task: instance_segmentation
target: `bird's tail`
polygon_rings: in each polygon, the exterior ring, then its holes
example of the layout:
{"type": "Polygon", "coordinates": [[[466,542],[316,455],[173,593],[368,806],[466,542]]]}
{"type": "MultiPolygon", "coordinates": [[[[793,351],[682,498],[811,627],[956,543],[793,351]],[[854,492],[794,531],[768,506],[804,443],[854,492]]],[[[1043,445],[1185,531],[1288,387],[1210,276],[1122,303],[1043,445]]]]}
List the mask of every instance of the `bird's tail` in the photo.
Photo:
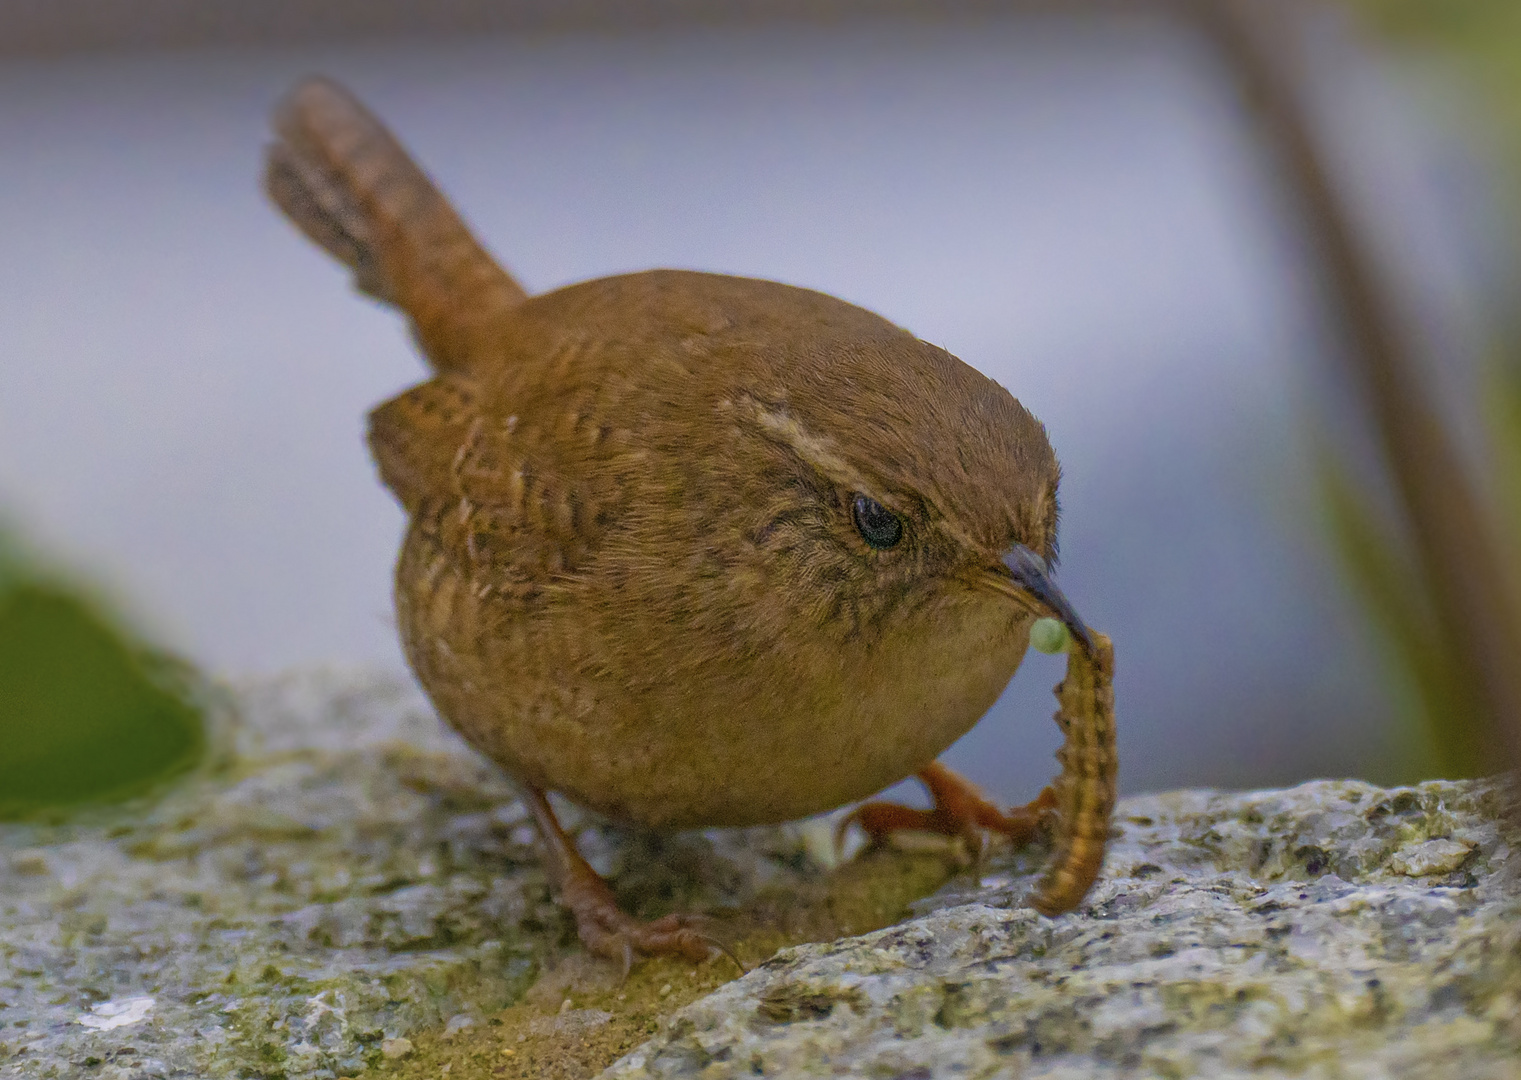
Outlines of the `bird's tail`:
{"type": "Polygon", "coordinates": [[[353,271],[358,289],[403,310],[412,319],[417,337],[436,368],[447,370],[465,366],[471,329],[527,299],[523,288],[486,253],[442,194],[385,127],[349,91],[326,79],[312,78],[296,86],[277,108],[272,121],[276,140],[267,148],[264,184],[269,196],[302,232],[353,271]]]}

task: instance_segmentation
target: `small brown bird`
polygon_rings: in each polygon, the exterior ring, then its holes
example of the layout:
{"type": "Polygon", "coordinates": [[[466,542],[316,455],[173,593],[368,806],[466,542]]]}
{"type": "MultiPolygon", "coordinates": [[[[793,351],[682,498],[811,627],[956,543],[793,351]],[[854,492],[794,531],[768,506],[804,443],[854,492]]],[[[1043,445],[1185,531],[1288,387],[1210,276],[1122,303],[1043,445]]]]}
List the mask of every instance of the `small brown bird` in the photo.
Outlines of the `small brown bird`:
{"type": "Polygon", "coordinates": [[[917,772],[936,801],[931,812],[872,804],[853,817],[876,837],[903,827],[1028,839],[1057,803],[1050,791],[1027,807],[1002,812],[934,759],[988,710],[1020,664],[1035,617],[1055,614],[1090,655],[1095,641],[1048,575],[1056,550],[1058,465],[1041,424],[1003,388],[948,353],[867,311],[821,293],[762,280],[664,270],[593,280],[532,298],[486,254],[430,180],[361,103],[331,81],[301,83],[277,109],[265,178],[268,194],[304,233],[352,270],[359,288],[408,316],[434,377],[372,411],[368,438],[381,475],[411,519],[394,578],[399,627],[410,664],[442,716],[521,785],[556,883],[588,949],[612,957],[671,952],[702,958],[714,944],[695,919],[678,915],[643,924],[624,914],[559,826],[544,793],[552,791],[618,822],[663,829],[775,823],[838,808],[917,772]]]}

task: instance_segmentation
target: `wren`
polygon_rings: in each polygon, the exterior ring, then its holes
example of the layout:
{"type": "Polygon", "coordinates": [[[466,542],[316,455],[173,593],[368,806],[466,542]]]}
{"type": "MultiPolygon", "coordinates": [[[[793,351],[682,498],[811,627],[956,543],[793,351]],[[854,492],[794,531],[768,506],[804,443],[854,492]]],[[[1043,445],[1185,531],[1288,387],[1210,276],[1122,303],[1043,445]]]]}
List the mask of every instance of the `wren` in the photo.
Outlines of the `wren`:
{"type": "MultiPolygon", "coordinates": [[[[1058,464],[1042,425],[1003,388],[953,356],[870,312],[816,291],[747,278],[664,269],[594,280],[532,297],[484,251],[443,196],[377,119],[339,85],[318,78],[299,85],[275,111],[265,190],[300,230],[351,270],[359,289],[405,314],[433,376],[371,412],[368,439],[381,476],[410,519],[395,575],[396,614],[407,660],[440,714],[514,780],[533,814],[551,877],[590,951],[629,962],[636,952],[707,956],[715,944],[695,917],[675,915],[644,924],[624,914],[556,821],[545,795],[551,791],[614,821],[654,829],[772,824],[838,808],[918,773],[936,801],[932,811],[869,804],[850,817],[875,837],[903,827],[1028,840],[1058,809],[1051,790],[1028,806],[1003,812],[934,759],[990,709],[1020,664],[1034,618],[1059,617],[1086,658],[1109,643],[1086,628],[1049,576],[1057,544],[1058,464]]],[[[1093,877],[1067,882],[1055,907],[1075,905],[1093,877]]]]}

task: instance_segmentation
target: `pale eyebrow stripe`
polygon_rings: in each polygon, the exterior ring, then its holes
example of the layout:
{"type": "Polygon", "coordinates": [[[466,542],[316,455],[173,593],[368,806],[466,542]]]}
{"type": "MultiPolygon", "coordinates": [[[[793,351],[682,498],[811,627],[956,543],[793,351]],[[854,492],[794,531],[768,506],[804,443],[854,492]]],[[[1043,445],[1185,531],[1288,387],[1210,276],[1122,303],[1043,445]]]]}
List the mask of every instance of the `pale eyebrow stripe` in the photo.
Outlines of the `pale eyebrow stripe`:
{"type": "MultiPolygon", "coordinates": [[[[859,474],[835,451],[833,441],[827,437],[810,431],[793,415],[785,410],[771,407],[746,394],[740,400],[760,426],[770,435],[787,445],[802,458],[836,483],[891,505],[892,500],[883,498],[884,493],[859,474]]],[[[975,550],[976,543],[946,515],[940,512],[935,527],[968,549],[975,550]]]]}
{"type": "Polygon", "coordinates": [[[741,400],[762,428],[774,437],[787,445],[803,459],[837,482],[853,486],[867,494],[872,494],[871,487],[834,451],[832,440],[807,430],[793,415],[783,410],[771,408],[747,396],[741,400]]]}

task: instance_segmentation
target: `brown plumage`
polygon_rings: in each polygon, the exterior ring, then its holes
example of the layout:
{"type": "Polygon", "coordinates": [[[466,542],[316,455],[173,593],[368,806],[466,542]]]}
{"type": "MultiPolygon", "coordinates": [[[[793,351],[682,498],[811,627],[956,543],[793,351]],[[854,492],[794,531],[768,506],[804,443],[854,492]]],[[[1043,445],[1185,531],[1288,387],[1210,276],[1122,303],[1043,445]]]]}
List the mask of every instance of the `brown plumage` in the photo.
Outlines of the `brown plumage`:
{"type": "Polygon", "coordinates": [[[926,767],[992,705],[1020,662],[1034,615],[1052,610],[1087,634],[1044,575],[1055,548],[1058,467],[1041,425],[1004,389],[944,351],[871,313],[826,295],[762,280],[660,270],[591,281],[532,298],[482,250],[444,198],[380,124],[341,87],[318,79],[300,85],[276,111],[266,190],[298,227],[352,270],[360,289],[403,310],[435,375],[371,413],[369,440],[382,477],[411,518],[396,574],[397,617],[409,662],[442,715],[526,789],[564,896],[596,951],[706,951],[708,940],[681,918],[640,927],[620,915],[559,830],[540,793],[552,790],[615,820],[656,828],[746,825],[792,819],[847,804],[926,767]]]}

